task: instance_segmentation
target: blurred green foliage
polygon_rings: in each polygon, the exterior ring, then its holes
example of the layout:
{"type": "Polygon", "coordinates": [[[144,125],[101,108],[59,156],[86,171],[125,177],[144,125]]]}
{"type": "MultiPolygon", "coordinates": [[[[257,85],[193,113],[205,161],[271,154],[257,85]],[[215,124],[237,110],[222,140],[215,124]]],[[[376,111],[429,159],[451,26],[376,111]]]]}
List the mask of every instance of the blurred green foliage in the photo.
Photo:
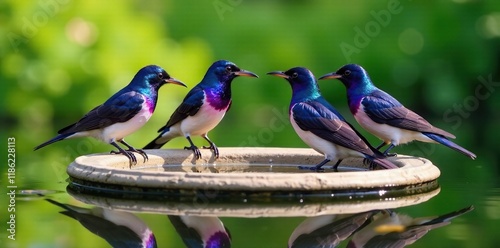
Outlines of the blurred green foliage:
{"type": "MultiPolygon", "coordinates": [[[[477,161],[470,161],[461,155],[442,146],[416,143],[397,148],[396,152],[428,157],[441,168],[443,182],[460,182],[473,184],[480,193],[499,185],[498,125],[500,121],[499,69],[500,57],[500,6],[495,0],[413,1],[267,1],[221,0],[199,1],[142,1],[136,0],[105,2],[99,1],[53,0],[25,1],[3,0],[0,5],[0,102],[1,138],[16,137],[18,184],[26,188],[65,188],[65,167],[77,156],[90,153],[107,152],[113,147],[88,139],[62,141],[34,153],[33,147],[54,136],[59,129],[73,122],[127,84],[140,68],[149,64],[158,64],[191,87],[198,83],[212,62],[219,59],[226,59],[260,75],[259,79],[238,78],[233,83],[233,105],[221,124],[210,133],[210,138],[220,146],[260,146],[305,147],[288,123],[287,111],[291,90],[285,81],[264,75],[270,71],[288,69],[295,66],[306,66],[319,76],[337,69],[347,63],[358,63],[365,67],[376,84],[437,126],[456,134],[457,142],[478,155],[477,161]],[[488,88],[482,83],[489,80],[488,88]]],[[[155,137],[157,129],[163,125],[187,92],[185,88],[165,86],[161,90],[157,109],[149,123],[126,140],[131,144],[140,148],[155,137]]],[[[321,81],[320,86],[325,97],[358,128],[346,106],[345,89],[336,81],[321,81]]],[[[452,195],[432,205],[438,209],[449,201],[460,203],[481,201],[484,196],[472,193],[468,195],[452,195]]],[[[21,240],[22,248],[33,242],[50,242],[41,232],[21,240]]],[[[180,137],[164,147],[181,149],[187,142],[180,137]]],[[[254,238],[236,234],[241,245],[254,238]]],[[[374,145],[380,143],[376,138],[361,130],[374,145]]],[[[198,138],[194,142],[200,145],[205,141],[198,138]]],[[[82,234],[74,239],[86,239],[82,234]]],[[[26,216],[22,223],[32,220],[26,216]]]]}

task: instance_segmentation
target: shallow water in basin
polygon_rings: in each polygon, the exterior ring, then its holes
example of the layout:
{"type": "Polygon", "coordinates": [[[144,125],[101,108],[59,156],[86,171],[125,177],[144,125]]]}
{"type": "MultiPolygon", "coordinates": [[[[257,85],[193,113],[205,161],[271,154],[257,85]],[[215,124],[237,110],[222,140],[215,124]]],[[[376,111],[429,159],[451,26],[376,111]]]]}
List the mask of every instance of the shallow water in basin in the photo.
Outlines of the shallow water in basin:
{"type": "MultiPolygon", "coordinates": [[[[163,165],[147,167],[140,167],[134,168],[134,170],[147,171],[158,171],[181,172],[217,172],[221,173],[242,172],[262,172],[285,173],[308,173],[312,170],[302,169],[298,169],[298,165],[270,164],[253,164],[249,165],[245,164],[238,164],[234,165],[230,164],[218,165],[205,165],[187,166],[177,165],[163,165]]],[[[352,166],[345,164],[347,165],[340,165],[338,168],[338,172],[356,171],[368,171],[368,169],[366,168],[357,167],[353,165],[352,166]]],[[[320,172],[329,173],[334,173],[333,169],[331,165],[325,165],[320,172]]],[[[315,166],[306,165],[312,168],[315,166]]]]}

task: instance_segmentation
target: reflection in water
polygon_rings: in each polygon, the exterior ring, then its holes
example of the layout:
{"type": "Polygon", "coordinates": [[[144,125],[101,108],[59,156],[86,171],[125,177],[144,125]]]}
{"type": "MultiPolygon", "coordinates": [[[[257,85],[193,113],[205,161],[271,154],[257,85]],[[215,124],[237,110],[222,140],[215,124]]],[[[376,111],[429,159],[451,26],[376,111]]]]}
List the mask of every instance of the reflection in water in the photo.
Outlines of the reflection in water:
{"type": "Polygon", "coordinates": [[[177,216],[169,215],[168,217],[171,222],[187,247],[192,248],[216,248],[231,247],[231,236],[228,229],[223,224],[219,218],[215,217],[182,216],[177,216]]]}
{"type": "Polygon", "coordinates": [[[432,192],[424,194],[394,198],[390,201],[383,201],[383,205],[373,203],[371,199],[356,200],[356,204],[347,204],[342,201],[314,203],[280,202],[272,203],[272,199],[263,203],[256,202],[226,203],[187,204],[182,201],[143,201],[81,194],[72,191],[71,195],[80,201],[97,206],[89,209],[60,203],[50,199],[46,200],[64,209],[61,213],[79,221],[82,225],[93,233],[103,238],[114,247],[157,247],[153,233],[145,223],[135,215],[129,212],[145,211],[149,213],[156,212],[164,220],[166,215],[179,236],[187,247],[225,247],[238,246],[219,217],[249,218],[262,217],[287,217],[310,216],[297,226],[288,238],[288,247],[336,247],[342,243],[350,247],[403,247],[414,243],[431,230],[449,224],[452,219],[473,210],[472,206],[436,217],[415,218],[396,212],[398,207],[418,204],[426,201],[438,193],[432,192]]]}
{"type": "Polygon", "coordinates": [[[415,218],[389,210],[377,210],[365,212],[357,214],[333,215],[327,215],[308,218],[301,223],[294,231],[290,237],[288,247],[336,247],[342,241],[353,235],[347,246],[348,247],[392,247],[390,248],[403,247],[412,244],[425,235],[430,230],[450,224],[451,219],[473,210],[472,206],[436,217],[431,217],[415,218]]]}
{"type": "Polygon", "coordinates": [[[450,224],[452,219],[473,210],[473,205],[465,208],[436,217],[436,216],[429,217],[413,218],[403,214],[399,214],[393,211],[383,211],[374,216],[373,221],[360,231],[354,234],[347,247],[403,247],[412,244],[429,232],[434,229],[450,224]]]}
{"type": "MultiPolygon", "coordinates": [[[[149,227],[140,219],[135,215],[129,212],[112,210],[100,207],[96,207],[89,209],[61,203],[50,199],[45,200],[64,209],[60,213],[70,217],[80,222],[80,224],[93,233],[101,237],[114,247],[145,247],[150,248],[157,247],[155,236],[149,227]]],[[[181,216],[177,216],[169,215],[168,217],[177,232],[181,237],[186,246],[190,248],[200,247],[201,248],[220,248],[231,247],[231,237],[229,231],[223,224],[219,218],[215,217],[181,216]]]]}
{"type": "Polygon", "coordinates": [[[46,199],[47,201],[66,210],[59,212],[78,221],[87,229],[93,233],[101,237],[114,247],[145,247],[150,248],[157,247],[156,240],[154,234],[144,222],[132,213],[121,211],[112,210],[96,207],[88,209],[58,202],[50,199],[46,199]]]}
{"type": "Polygon", "coordinates": [[[312,217],[306,219],[296,227],[289,239],[288,246],[296,248],[301,247],[335,247],[342,241],[350,237],[352,233],[364,226],[370,221],[372,216],[379,212],[379,210],[372,211],[355,214],[348,214],[328,215],[312,217]]]}

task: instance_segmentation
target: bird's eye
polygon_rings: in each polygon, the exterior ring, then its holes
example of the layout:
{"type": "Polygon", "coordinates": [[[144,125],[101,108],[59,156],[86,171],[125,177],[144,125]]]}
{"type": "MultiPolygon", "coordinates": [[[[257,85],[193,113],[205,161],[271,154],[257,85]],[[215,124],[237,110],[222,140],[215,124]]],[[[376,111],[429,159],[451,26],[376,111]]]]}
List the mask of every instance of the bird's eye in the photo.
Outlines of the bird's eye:
{"type": "Polygon", "coordinates": [[[227,72],[232,72],[232,67],[230,66],[226,66],[226,68],[225,68],[227,72]]]}
{"type": "Polygon", "coordinates": [[[297,78],[298,76],[298,74],[299,73],[295,72],[291,75],[291,78],[297,78]]]}
{"type": "Polygon", "coordinates": [[[163,73],[158,73],[157,76],[159,79],[163,79],[164,77],[163,73]]]}
{"type": "Polygon", "coordinates": [[[344,73],[344,76],[348,76],[352,73],[351,72],[350,70],[346,70],[344,73]]]}

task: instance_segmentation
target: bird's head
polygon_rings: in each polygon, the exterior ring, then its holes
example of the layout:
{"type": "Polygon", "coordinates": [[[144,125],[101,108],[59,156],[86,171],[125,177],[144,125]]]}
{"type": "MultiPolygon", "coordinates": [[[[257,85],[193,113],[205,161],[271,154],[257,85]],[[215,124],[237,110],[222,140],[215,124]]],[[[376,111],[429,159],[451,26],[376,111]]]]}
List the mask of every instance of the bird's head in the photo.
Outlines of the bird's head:
{"type": "Polygon", "coordinates": [[[366,71],[360,66],[356,64],[349,64],[345,65],[335,72],[329,73],[320,77],[319,80],[328,79],[334,79],[332,78],[338,79],[344,84],[346,88],[355,88],[362,87],[366,85],[371,82],[369,77],[366,71]]]}
{"type": "Polygon", "coordinates": [[[231,236],[228,229],[226,227],[225,231],[218,231],[212,234],[205,242],[205,247],[231,247],[231,236]]]}
{"type": "Polygon", "coordinates": [[[214,62],[210,68],[208,70],[207,74],[212,74],[216,76],[218,80],[218,82],[226,83],[230,83],[233,79],[239,76],[252,77],[259,78],[257,77],[259,76],[252,72],[241,69],[233,63],[229,61],[224,60],[221,60],[214,62]]]}
{"type": "Polygon", "coordinates": [[[164,69],[158,66],[154,65],[148,65],[150,66],[143,67],[135,76],[133,81],[136,81],[136,79],[143,79],[139,82],[145,82],[148,86],[152,87],[157,90],[163,85],[168,83],[180,85],[186,87],[186,85],[180,81],[176,79],[171,77],[164,69]]]}
{"type": "Polygon", "coordinates": [[[295,67],[283,72],[284,71],[273,71],[266,74],[279,77],[286,79],[290,84],[294,93],[305,92],[309,94],[319,94],[319,88],[312,72],[306,68],[302,67],[295,67]]]}

